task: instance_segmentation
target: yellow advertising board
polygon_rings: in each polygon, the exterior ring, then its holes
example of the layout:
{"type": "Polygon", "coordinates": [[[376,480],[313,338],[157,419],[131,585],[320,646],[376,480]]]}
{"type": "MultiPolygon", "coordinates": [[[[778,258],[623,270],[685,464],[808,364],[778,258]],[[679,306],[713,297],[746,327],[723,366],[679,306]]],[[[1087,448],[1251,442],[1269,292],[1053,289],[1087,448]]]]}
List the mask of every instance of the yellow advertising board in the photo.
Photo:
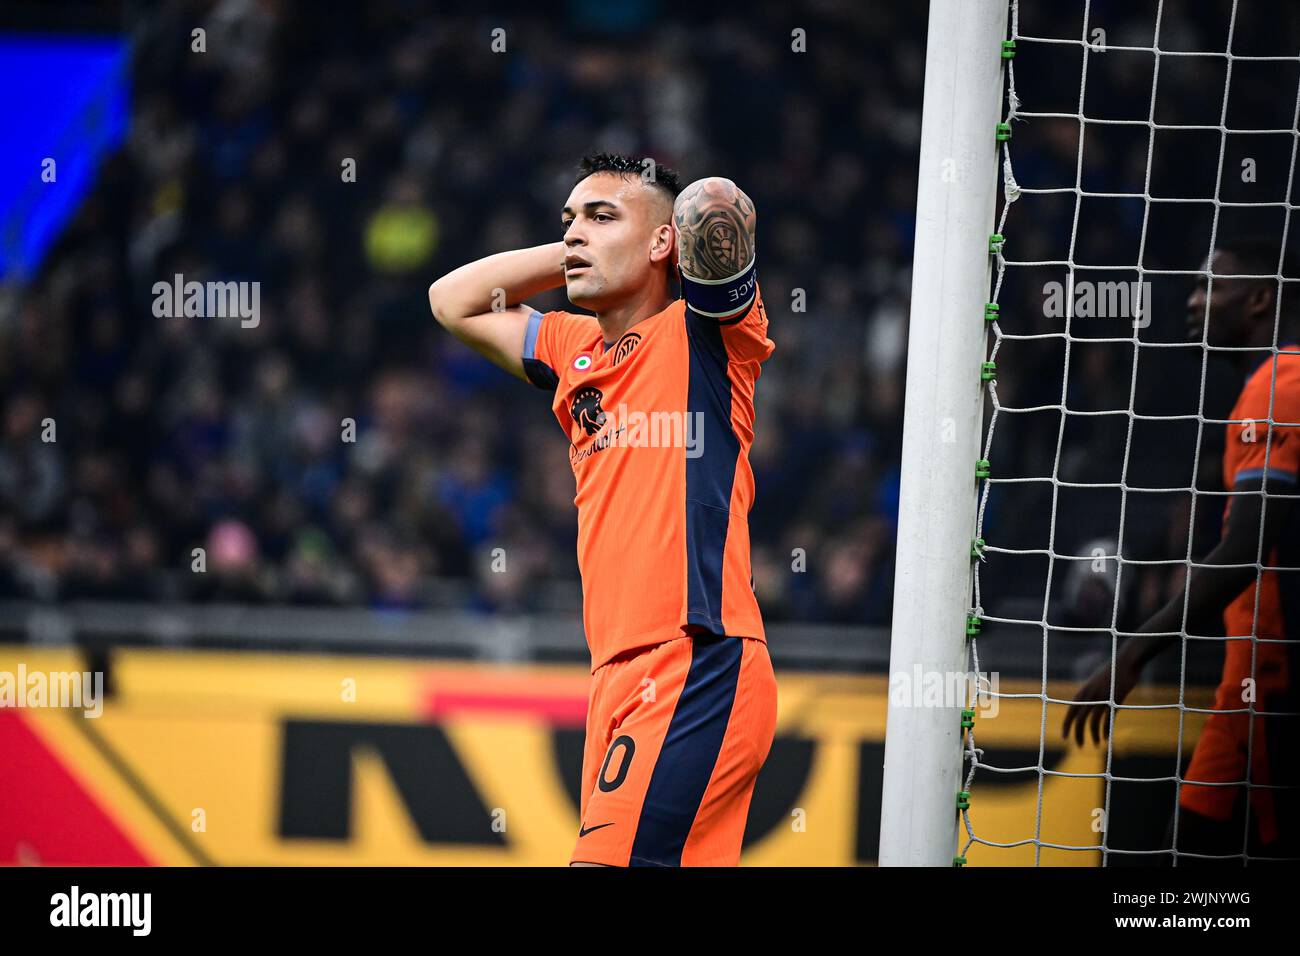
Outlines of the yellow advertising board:
{"type": "MultiPolygon", "coordinates": [[[[0,862],[57,865],[565,865],[578,830],[578,784],[589,673],[577,665],[497,665],[383,657],[311,656],[254,652],[123,649],[111,653],[102,713],[11,701],[0,709],[0,862]]],[[[876,855],[888,685],[886,676],[779,672],[778,735],[754,793],[742,865],[871,865],[876,855]]],[[[1064,707],[1050,704],[1040,764],[1041,699],[1004,700],[976,720],[977,741],[989,764],[1029,768],[1013,774],[981,773],[972,788],[970,819],[980,840],[1094,846],[1101,842],[1103,787],[1102,773],[1106,748],[1066,746],[1058,734],[1064,707]]],[[[1163,777],[1175,771],[1176,710],[1125,713],[1116,733],[1114,757],[1163,777]]],[[[89,670],[77,651],[0,646],[0,675],[64,674],[89,670]]],[[[1033,864],[1035,845],[1001,849],[976,844],[968,854],[970,865],[1033,864]]],[[[1097,865],[1099,853],[1042,849],[1044,864],[1097,865]]],[[[1039,683],[1001,681],[1002,694],[1040,694],[1039,683]]],[[[1186,715],[1182,753],[1190,754],[1199,718],[1186,715]]],[[[1051,696],[1068,695],[1072,687],[1048,685],[1051,696]]]]}

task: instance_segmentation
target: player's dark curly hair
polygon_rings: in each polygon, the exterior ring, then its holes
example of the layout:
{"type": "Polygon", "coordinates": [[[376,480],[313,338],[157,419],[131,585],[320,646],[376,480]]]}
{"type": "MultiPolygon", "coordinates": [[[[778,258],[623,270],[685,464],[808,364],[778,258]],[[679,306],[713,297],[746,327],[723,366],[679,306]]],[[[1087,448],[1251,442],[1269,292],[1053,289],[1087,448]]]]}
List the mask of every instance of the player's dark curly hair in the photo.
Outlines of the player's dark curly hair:
{"type": "Polygon", "coordinates": [[[670,199],[675,200],[682,188],[678,172],[656,162],[650,157],[638,158],[617,154],[602,152],[592,152],[582,157],[578,165],[578,174],[575,180],[575,184],[596,173],[610,172],[625,176],[642,177],[649,164],[653,163],[653,184],[667,192],[670,199]]]}

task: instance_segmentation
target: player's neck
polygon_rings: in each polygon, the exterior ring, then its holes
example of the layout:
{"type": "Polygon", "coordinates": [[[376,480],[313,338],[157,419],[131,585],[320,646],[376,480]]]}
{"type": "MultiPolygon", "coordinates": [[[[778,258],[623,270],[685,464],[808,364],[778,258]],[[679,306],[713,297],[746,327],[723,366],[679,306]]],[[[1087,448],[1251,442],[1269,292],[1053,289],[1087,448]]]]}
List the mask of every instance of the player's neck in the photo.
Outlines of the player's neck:
{"type": "Polygon", "coordinates": [[[670,305],[673,299],[666,286],[655,284],[613,307],[600,312],[596,315],[606,342],[614,342],[637,323],[662,311],[670,305]]]}
{"type": "MultiPolygon", "coordinates": [[[[1270,359],[1266,350],[1271,349],[1273,345],[1272,329],[1261,330],[1259,335],[1245,343],[1251,350],[1233,353],[1236,364],[1243,377],[1248,377],[1256,371],[1264,361],[1270,359]]],[[[1295,328],[1284,323],[1278,330],[1278,345],[1280,349],[1296,343],[1300,338],[1295,328]]]]}

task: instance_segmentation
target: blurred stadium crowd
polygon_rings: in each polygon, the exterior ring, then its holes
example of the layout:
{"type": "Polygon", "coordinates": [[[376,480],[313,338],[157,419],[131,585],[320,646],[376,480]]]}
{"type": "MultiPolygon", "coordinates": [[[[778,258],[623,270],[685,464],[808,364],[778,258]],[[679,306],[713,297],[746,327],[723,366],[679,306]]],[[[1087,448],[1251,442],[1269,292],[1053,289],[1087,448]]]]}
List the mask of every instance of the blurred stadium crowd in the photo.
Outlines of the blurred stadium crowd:
{"type": "MultiPolygon", "coordinates": [[[[578,603],[572,473],[545,395],[504,375],[434,326],[424,296],[430,281],[459,264],[495,251],[554,240],[577,157],[593,147],[649,155],[692,178],[720,173],[741,182],[758,206],[761,278],[777,347],[758,388],[757,503],[751,518],[756,586],[766,618],[887,624],[890,607],[926,14],[925,4],[824,2],[791,13],[779,2],[754,3],[739,17],[678,3],[577,0],[552,17],[506,2],[488,14],[439,16],[399,0],[373,0],[343,15],[311,5],[224,0],[143,10],[134,24],[133,121],[128,147],[108,164],[78,219],[0,325],[0,596],[350,604],[392,609],[453,605],[504,611],[573,610],[578,603]],[[186,279],[259,281],[261,320],[251,329],[234,320],[154,317],[152,286],[181,273],[186,279]],[[207,549],[207,574],[191,573],[193,548],[207,549]],[[508,573],[491,572],[492,549],[504,548],[508,573]],[[190,50],[195,26],[207,30],[205,54],[190,50]],[[807,53],[792,51],[792,29],[806,30],[807,53]],[[57,422],[57,442],[41,440],[45,418],[57,422]],[[491,50],[494,28],[504,27],[505,52],[491,50]],[[355,160],[355,183],[343,179],[344,160],[355,160]],[[801,548],[807,571],[791,571],[801,548]]],[[[1069,119],[1018,126],[1018,174],[1023,185],[1074,185],[1078,125],[1069,119]]],[[[1091,57],[1087,110],[1146,113],[1152,56],[1091,57]]],[[[1022,108],[1077,108],[1080,50],[1060,48],[1059,60],[1022,58],[1022,108]]],[[[1077,261],[1135,262],[1140,208],[1081,215],[1077,261]]],[[[1006,255],[1029,259],[1071,238],[1072,198],[1011,217],[1006,255]]],[[[1061,357],[1047,344],[1022,348],[1001,400],[1028,405],[1060,393],[1061,357]]],[[[1131,350],[1098,348],[1071,384],[1071,401],[1127,400],[1131,350]]],[[[1189,49],[1223,49],[1222,4],[1166,5],[1163,41],[1189,49]]],[[[1144,135],[1088,144],[1092,184],[1140,186],[1147,146],[1144,135]]],[[[997,465],[1011,474],[1041,474],[1056,446],[1056,423],[1004,432],[997,465]]],[[[1218,112],[1223,83],[1170,64],[1159,95],[1174,110],[1218,112]]],[[[1149,44],[1155,4],[1098,2],[1091,9],[1114,43],[1149,44]]],[[[1077,437],[1063,466],[1100,470],[1124,450],[1102,426],[1077,437]]],[[[1208,235],[1174,218],[1151,224],[1147,246],[1203,257],[1208,235]]],[[[1078,37],[1083,5],[1054,3],[1022,16],[1040,35],[1078,37]]],[[[1036,329],[1061,326],[1042,316],[1041,281],[1011,290],[1002,309],[1036,329]]],[[[1156,147],[1161,188],[1208,194],[1189,164],[1156,147]]],[[[1144,390],[1199,380],[1200,356],[1166,355],[1144,390]]],[[[1002,510],[1007,542],[1029,538],[1028,521],[1050,505],[1042,499],[1002,510]]],[[[1158,300],[1181,329],[1181,290],[1158,300]]],[[[1270,22],[1258,17],[1238,37],[1268,38],[1270,22]]],[[[1167,535],[1169,504],[1149,533],[1167,535]]],[[[1082,523],[1072,535],[1080,544],[1096,532],[1082,523]]],[[[557,293],[532,304],[564,307],[557,293]]]]}

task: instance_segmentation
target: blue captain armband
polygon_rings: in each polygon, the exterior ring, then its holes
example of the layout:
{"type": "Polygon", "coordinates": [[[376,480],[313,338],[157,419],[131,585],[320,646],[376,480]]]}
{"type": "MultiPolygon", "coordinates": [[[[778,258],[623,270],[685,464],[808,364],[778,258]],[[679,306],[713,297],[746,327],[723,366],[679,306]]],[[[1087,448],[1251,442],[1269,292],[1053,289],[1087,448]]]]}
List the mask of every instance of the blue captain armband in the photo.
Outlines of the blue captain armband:
{"type": "Polygon", "coordinates": [[[698,315],[714,319],[738,318],[748,311],[756,299],[757,291],[756,255],[747,267],[732,277],[713,280],[690,277],[679,268],[683,297],[691,311],[698,315]]]}

